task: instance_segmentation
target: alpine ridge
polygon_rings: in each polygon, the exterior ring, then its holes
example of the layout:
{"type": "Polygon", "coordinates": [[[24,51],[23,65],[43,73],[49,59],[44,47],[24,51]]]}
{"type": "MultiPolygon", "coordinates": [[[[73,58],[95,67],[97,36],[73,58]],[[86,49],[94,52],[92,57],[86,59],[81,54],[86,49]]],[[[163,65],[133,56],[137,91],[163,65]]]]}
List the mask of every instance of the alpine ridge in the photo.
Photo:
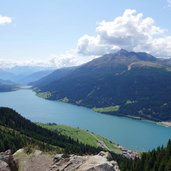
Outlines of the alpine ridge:
{"type": "Polygon", "coordinates": [[[56,80],[46,80],[46,83],[36,84],[33,88],[42,93],[49,93],[48,99],[59,100],[91,108],[98,112],[107,113],[112,115],[116,115],[143,118],[158,121],[167,121],[171,120],[171,115],[169,111],[171,110],[171,98],[169,94],[171,94],[171,67],[168,60],[162,60],[144,52],[130,52],[122,49],[114,54],[107,54],[99,58],[93,60],[76,68],[62,77],[56,80]]]}

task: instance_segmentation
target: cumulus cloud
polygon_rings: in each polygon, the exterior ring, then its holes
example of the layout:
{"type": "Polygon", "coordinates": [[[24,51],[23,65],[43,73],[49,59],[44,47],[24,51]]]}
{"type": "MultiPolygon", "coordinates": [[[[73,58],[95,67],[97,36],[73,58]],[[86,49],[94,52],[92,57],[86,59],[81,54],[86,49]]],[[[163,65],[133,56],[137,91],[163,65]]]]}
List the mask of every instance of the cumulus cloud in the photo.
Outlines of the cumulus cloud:
{"type": "MultiPolygon", "coordinates": [[[[8,66],[15,65],[27,65],[31,66],[31,65],[35,66],[36,65],[40,66],[57,67],[57,68],[70,66],[79,65],[88,61],[92,59],[100,56],[107,53],[112,53],[117,51],[122,48],[130,51],[141,51],[149,53],[157,57],[171,57],[171,36],[167,35],[167,30],[163,29],[156,25],[154,20],[149,17],[145,17],[143,13],[139,13],[135,10],[130,9],[126,9],[121,16],[116,17],[111,21],[102,21],[97,25],[96,30],[96,36],[91,36],[86,34],[79,38],[76,48],[68,51],[62,54],[57,55],[53,55],[46,61],[35,61],[35,60],[15,62],[16,61],[9,62],[8,66]]],[[[3,19],[3,23],[9,23],[13,20],[3,19]]],[[[7,64],[1,60],[0,63],[1,66],[7,64]]],[[[171,4],[171,0],[167,1],[171,4]]],[[[1,16],[0,23],[2,22],[1,16]]]]}
{"type": "Polygon", "coordinates": [[[86,58],[82,58],[81,56],[77,54],[75,50],[74,49],[69,51],[68,51],[62,54],[56,55],[52,55],[50,59],[48,61],[51,66],[54,66],[58,68],[63,67],[74,66],[79,65],[85,62],[87,62],[87,59],[86,58]]]}
{"type": "Polygon", "coordinates": [[[9,24],[12,22],[12,18],[8,17],[9,16],[4,16],[0,15],[0,25],[4,25],[9,24]]]}
{"type": "Polygon", "coordinates": [[[100,35],[97,35],[96,37],[85,35],[83,36],[78,40],[77,51],[80,54],[87,55],[91,55],[95,56],[100,55],[111,52],[115,52],[115,51],[119,50],[119,47],[115,45],[111,44],[107,44],[109,45],[107,47],[105,42],[104,44],[101,40],[101,39],[100,35]]]}
{"type": "Polygon", "coordinates": [[[91,56],[87,58],[82,57],[84,56],[79,55],[74,51],[76,50],[71,50],[62,54],[56,55],[52,55],[46,60],[37,60],[33,59],[27,60],[12,60],[0,59],[0,69],[11,68],[15,67],[16,66],[31,66],[48,67],[59,68],[73,66],[77,66],[89,61],[90,60],[94,57],[91,56]]]}
{"type": "Polygon", "coordinates": [[[106,53],[111,53],[121,48],[131,51],[143,51],[151,53],[160,57],[166,57],[171,56],[170,49],[170,43],[171,45],[170,37],[164,36],[165,30],[155,25],[155,23],[153,19],[149,17],[144,17],[143,13],[137,13],[135,10],[128,9],[124,11],[123,15],[116,18],[112,21],[105,21],[100,22],[96,28],[97,35],[95,36],[83,35],[78,41],[77,48],[77,52],[81,54],[88,55],[102,55],[106,53]],[[162,50],[164,46],[167,50],[162,50]]]}

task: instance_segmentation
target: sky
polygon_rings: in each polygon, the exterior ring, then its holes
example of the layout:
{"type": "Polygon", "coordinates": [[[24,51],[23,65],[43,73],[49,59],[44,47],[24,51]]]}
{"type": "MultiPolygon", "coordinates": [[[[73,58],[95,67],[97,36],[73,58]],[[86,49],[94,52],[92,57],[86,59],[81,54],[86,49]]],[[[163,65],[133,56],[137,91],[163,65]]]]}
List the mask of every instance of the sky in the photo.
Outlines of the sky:
{"type": "Polygon", "coordinates": [[[143,51],[162,58],[171,57],[171,0],[145,0],[141,1],[133,0],[63,0],[4,0],[0,0],[0,68],[4,67],[18,65],[33,65],[62,67],[78,65],[107,53],[111,53],[115,52],[121,48],[131,51],[143,51]]]}

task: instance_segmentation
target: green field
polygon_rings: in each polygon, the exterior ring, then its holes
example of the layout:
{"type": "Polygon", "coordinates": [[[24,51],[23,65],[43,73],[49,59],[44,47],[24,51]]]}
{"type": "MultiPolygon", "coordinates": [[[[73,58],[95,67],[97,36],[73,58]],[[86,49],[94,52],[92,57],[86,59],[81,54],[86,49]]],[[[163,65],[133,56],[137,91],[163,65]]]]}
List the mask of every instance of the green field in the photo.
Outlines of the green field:
{"type": "Polygon", "coordinates": [[[93,111],[102,113],[105,112],[115,112],[119,110],[120,106],[118,105],[114,105],[116,106],[111,106],[107,107],[99,108],[94,107],[93,110],[93,111]]]}
{"type": "Polygon", "coordinates": [[[47,99],[50,97],[51,97],[52,93],[51,95],[51,92],[37,92],[36,94],[37,96],[42,98],[47,99]]]}
{"type": "Polygon", "coordinates": [[[55,131],[63,135],[65,135],[72,138],[73,139],[82,143],[93,146],[94,147],[101,147],[105,149],[116,153],[119,154],[121,153],[121,151],[116,144],[115,144],[108,140],[107,139],[95,134],[88,131],[82,130],[78,128],[74,128],[69,126],[61,125],[51,124],[47,124],[37,123],[38,125],[42,127],[50,130],[55,131]]]}

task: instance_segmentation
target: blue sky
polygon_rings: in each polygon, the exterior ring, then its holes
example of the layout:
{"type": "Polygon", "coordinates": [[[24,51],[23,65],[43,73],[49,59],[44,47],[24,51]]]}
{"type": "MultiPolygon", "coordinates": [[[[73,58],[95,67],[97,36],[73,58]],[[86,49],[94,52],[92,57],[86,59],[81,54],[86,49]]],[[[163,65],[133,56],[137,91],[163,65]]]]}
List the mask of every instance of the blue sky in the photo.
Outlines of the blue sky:
{"type": "MultiPolygon", "coordinates": [[[[153,34],[147,36],[152,37],[154,41],[150,43],[150,47],[131,47],[123,46],[131,50],[142,50],[153,53],[155,55],[160,57],[171,56],[171,50],[169,45],[171,32],[171,7],[169,4],[169,0],[145,0],[141,1],[133,0],[68,0],[29,0],[25,1],[13,0],[0,0],[0,17],[8,17],[12,20],[4,24],[0,22],[0,63],[6,63],[3,61],[11,61],[15,62],[19,61],[23,63],[27,61],[26,63],[34,63],[34,61],[41,63],[44,61],[50,61],[59,67],[63,66],[72,65],[92,59],[93,57],[102,55],[107,52],[111,52],[111,44],[104,45],[103,35],[104,31],[99,33],[97,29],[100,23],[104,20],[107,22],[112,21],[117,17],[122,16],[126,9],[136,10],[136,14],[134,13],[131,15],[138,15],[139,13],[143,13],[143,18],[151,17],[154,21],[153,25],[165,31],[160,31],[160,35],[154,35],[160,37],[160,40],[154,39],[153,34]],[[160,48],[168,46],[167,53],[154,53],[154,44],[160,48]],[[99,36],[102,43],[97,42],[97,37],[99,36]],[[169,43],[162,45],[157,42],[167,42],[169,43]],[[89,41],[89,46],[88,44],[85,50],[85,42],[89,41]],[[105,51],[98,48],[108,49],[105,51]],[[88,35],[90,37],[84,37],[84,35],[88,35]],[[98,50],[98,53],[93,53],[98,50]],[[69,61],[67,65],[67,60],[69,61]]],[[[105,32],[108,34],[110,29],[110,25],[105,23],[103,28],[109,29],[105,32]],[[107,24],[109,28],[105,28],[107,24]]],[[[113,41],[112,47],[122,48],[121,44],[117,44],[113,41]]],[[[138,34],[138,39],[142,36],[138,34]]],[[[124,39],[124,44],[126,41],[128,39],[124,39]]],[[[116,29],[113,33],[117,33],[116,29]]]]}

